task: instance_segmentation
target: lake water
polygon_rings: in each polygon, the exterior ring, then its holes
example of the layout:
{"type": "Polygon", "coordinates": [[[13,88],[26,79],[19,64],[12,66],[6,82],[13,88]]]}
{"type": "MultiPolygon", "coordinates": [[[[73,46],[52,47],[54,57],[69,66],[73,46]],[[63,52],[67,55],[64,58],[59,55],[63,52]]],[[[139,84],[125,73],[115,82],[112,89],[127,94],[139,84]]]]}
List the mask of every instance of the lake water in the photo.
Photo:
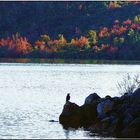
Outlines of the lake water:
{"type": "Polygon", "coordinates": [[[74,130],[73,129],[65,130],[63,128],[58,121],[59,116],[63,108],[65,101],[65,97],[68,92],[71,93],[71,101],[77,103],[78,105],[82,105],[85,99],[89,94],[94,92],[98,93],[102,97],[107,95],[116,96],[120,96],[116,87],[117,84],[122,78],[126,73],[135,74],[140,74],[140,65],[115,65],[81,64],[53,64],[25,63],[27,64],[19,63],[0,63],[0,139],[5,138],[55,138],[59,139],[68,138],[76,138],[80,139],[95,138],[95,136],[91,136],[89,132],[82,129],[74,130]],[[52,119],[56,122],[51,122],[52,119]]]}

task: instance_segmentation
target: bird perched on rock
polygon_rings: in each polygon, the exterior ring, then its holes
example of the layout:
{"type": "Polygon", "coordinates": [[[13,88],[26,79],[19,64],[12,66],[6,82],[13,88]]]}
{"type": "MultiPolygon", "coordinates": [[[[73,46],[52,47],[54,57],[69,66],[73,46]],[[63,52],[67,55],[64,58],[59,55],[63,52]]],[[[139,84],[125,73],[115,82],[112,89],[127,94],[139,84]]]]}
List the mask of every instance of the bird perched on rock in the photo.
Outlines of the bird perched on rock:
{"type": "Polygon", "coordinates": [[[70,99],[70,93],[68,93],[66,97],[66,101],[67,103],[70,99]]]}

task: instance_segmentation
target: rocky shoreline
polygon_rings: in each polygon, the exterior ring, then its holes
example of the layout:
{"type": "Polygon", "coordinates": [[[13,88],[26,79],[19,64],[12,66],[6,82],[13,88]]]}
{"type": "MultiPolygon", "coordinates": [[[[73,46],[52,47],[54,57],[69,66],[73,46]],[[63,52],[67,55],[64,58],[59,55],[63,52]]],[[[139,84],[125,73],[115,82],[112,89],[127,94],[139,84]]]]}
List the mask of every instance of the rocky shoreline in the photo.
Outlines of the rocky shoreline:
{"type": "Polygon", "coordinates": [[[68,127],[77,128],[82,127],[87,130],[88,130],[94,134],[95,133],[96,133],[102,136],[110,136],[118,138],[140,138],[140,88],[139,88],[132,93],[126,93],[120,97],[111,97],[108,95],[104,98],[102,98],[95,93],[91,94],[87,97],[86,96],[85,102],[82,106],[78,106],[78,105],[69,101],[66,102],[63,108],[63,110],[59,117],[59,121],[61,125],[62,124],[64,128],[70,128],[68,127]]]}

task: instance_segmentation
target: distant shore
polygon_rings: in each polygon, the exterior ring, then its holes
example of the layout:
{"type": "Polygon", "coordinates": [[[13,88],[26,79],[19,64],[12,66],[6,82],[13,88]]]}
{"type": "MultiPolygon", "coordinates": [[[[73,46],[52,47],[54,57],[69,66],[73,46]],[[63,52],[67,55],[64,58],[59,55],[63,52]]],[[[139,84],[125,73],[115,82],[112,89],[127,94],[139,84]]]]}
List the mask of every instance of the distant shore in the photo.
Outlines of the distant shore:
{"type": "Polygon", "coordinates": [[[83,59],[48,59],[44,58],[46,59],[42,58],[0,58],[0,63],[62,63],[66,64],[64,63],[73,64],[140,64],[140,60],[99,60],[83,59]]]}

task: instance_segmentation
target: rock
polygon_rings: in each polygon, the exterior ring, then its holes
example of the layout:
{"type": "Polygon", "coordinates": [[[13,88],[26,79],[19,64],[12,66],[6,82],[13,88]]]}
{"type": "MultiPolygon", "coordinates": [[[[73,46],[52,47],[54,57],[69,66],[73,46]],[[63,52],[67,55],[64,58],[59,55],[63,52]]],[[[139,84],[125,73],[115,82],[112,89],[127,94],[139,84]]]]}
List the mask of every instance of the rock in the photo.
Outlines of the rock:
{"type": "Polygon", "coordinates": [[[81,124],[81,117],[79,111],[80,107],[76,104],[74,103],[68,102],[64,105],[63,110],[60,116],[59,117],[59,122],[65,127],[69,126],[67,127],[72,127],[76,128],[80,126],[81,124]]]}
{"type": "Polygon", "coordinates": [[[134,92],[130,98],[131,102],[136,103],[140,103],[140,88],[139,88],[135,91],[134,92]]]}
{"type": "Polygon", "coordinates": [[[105,97],[105,100],[99,103],[97,106],[98,117],[102,119],[105,117],[106,117],[107,113],[111,112],[113,108],[114,102],[115,101],[112,101],[109,97],[108,99],[108,95],[106,99],[105,97]]]}
{"type": "Polygon", "coordinates": [[[110,112],[113,108],[114,102],[109,99],[108,99],[104,101],[104,108],[103,109],[104,113],[106,113],[110,112]]]}
{"type": "Polygon", "coordinates": [[[107,117],[101,120],[102,125],[102,129],[107,129],[111,123],[111,121],[110,117],[107,117]]]}
{"type": "Polygon", "coordinates": [[[97,123],[91,125],[91,126],[87,129],[93,133],[98,133],[103,129],[101,128],[102,126],[101,122],[97,122],[97,123]]]}
{"type": "Polygon", "coordinates": [[[120,101],[121,99],[122,103],[125,103],[130,104],[131,101],[130,97],[131,99],[132,93],[125,93],[122,97],[121,95],[120,101]]]}
{"type": "Polygon", "coordinates": [[[59,121],[63,126],[64,128],[73,127],[73,128],[84,127],[86,130],[88,127],[91,132],[97,133],[101,136],[111,136],[120,138],[123,137],[129,138],[136,137],[140,137],[140,104],[139,100],[140,98],[140,89],[139,89],[134,92],[132,95],[126,94],[121,97],[116,97],[112,98],[109,96],[104,97],[106,98],[101,98],[95,93],[89,95],[85,100],[85,104],[81,106],[78,106],[77,104],[69,102],[69,101],[64,105],[63,110],[60,116],[59,117],[59,121]]]}
{"type": "Polygon", "coordinates": [[[113,101],[118,103],[120,101],[120,97],[113,97],[112,99],[113,101]]]}
{"type": "Polygon", "coordinates": [[[62,115],[62,113],[59,117],[59,121],[61,125],[62,124],[64,128],[70,128],[68,127],[76,128],[81,127],[81,118],[80,114],[76,113],[77,114],[72,114],[68,116],[62,115]]]}
{"type": "Polygon", "coordinates": [[[103,110],[104,106],[104,102],[102,102],[98,104],[97,107],[98,118],[101,119],[105,118],[106,116],[106,115],[103,110]]]}
{"type": "Polygon", "coordinates": [[[123,123],[126,125],[130,123],[134,118],[133,117],[130,113],[127,113],[124,118],[123,123]]]}
{"type": "Polygon", "coordinates": [[[76,128],[82,126],[87,126],[92,123],[96,121],[97,115],[96,109],[96,105],[91,105],[85,104],[80,107],[77,105],[73,103],[68,102],[70,103],[65,104],[62,112],[60,116],[59,117],[59,121],[63,126],[67,127],[67,126],[76,128]]]}
{"type": "Polygon", "coordinates": [[[68,103],[67,101],[63,108],[62,114],[64,115],[68,115],[74,110],[78,109],[79,107],[77,104],[73,103],[72,103],[68,101],[68,103]]]}
{"type": "Polygon", "coordinates": [[[85,103],[86,104],[93,104],[100,99],[100,96],[97,95],[97,93],[94,93],[90,94],[87,98],[86,96],[85,103]]]}
{"type": "Polygon", "coordinates": [[[96,122],[97,120],[97,114],[96,107],[97,109],[97,104],[93,105],[95,106],[89,104],[85,104],[80,107],[80,111],[82,118],[82,124],[85,126],[91,125],[91,124],[96,122]]]}
{"type": "MultiPolygon", "coordinates": [[[[111,116],[105,118],[100,121],[104,124],[104,122],[106,126],[107,124],[109,128],[111,125],[115,125],[118,121],[118,118],[115,116],[111,115],[111,116]]],[[[105,129],[106,129],[106,128],[105,127],[105,129]]]]}
{"type": "Polygon", "coordinates": [[[139,134],[140,130],[140,118],[137,118],[131,122],[124,130],[123,128],[122,135],[123,137],[128,138],[139,138],[140,136],[140,132],[139,134]]]}
{"type": "Polygon", "coordinates": [[[129,107],[130,106],[126,103],[123,103],[125,104],[121,104],[117,109],[116,112],[120,115],[122,115],[129,107]]]}
{"type": "Polygon", "coordinates": [[[138,95],[139,94],[140,96],[140,88],[139,88],[135,90],[133,94],[134,95],[138,95]]]}
{"type": "Polygon", "coordinates": [[[130,123],[129,127],[133,128],[136,127],[140,129],[140,117],[138,118],[137,118],[130,123]]]}

